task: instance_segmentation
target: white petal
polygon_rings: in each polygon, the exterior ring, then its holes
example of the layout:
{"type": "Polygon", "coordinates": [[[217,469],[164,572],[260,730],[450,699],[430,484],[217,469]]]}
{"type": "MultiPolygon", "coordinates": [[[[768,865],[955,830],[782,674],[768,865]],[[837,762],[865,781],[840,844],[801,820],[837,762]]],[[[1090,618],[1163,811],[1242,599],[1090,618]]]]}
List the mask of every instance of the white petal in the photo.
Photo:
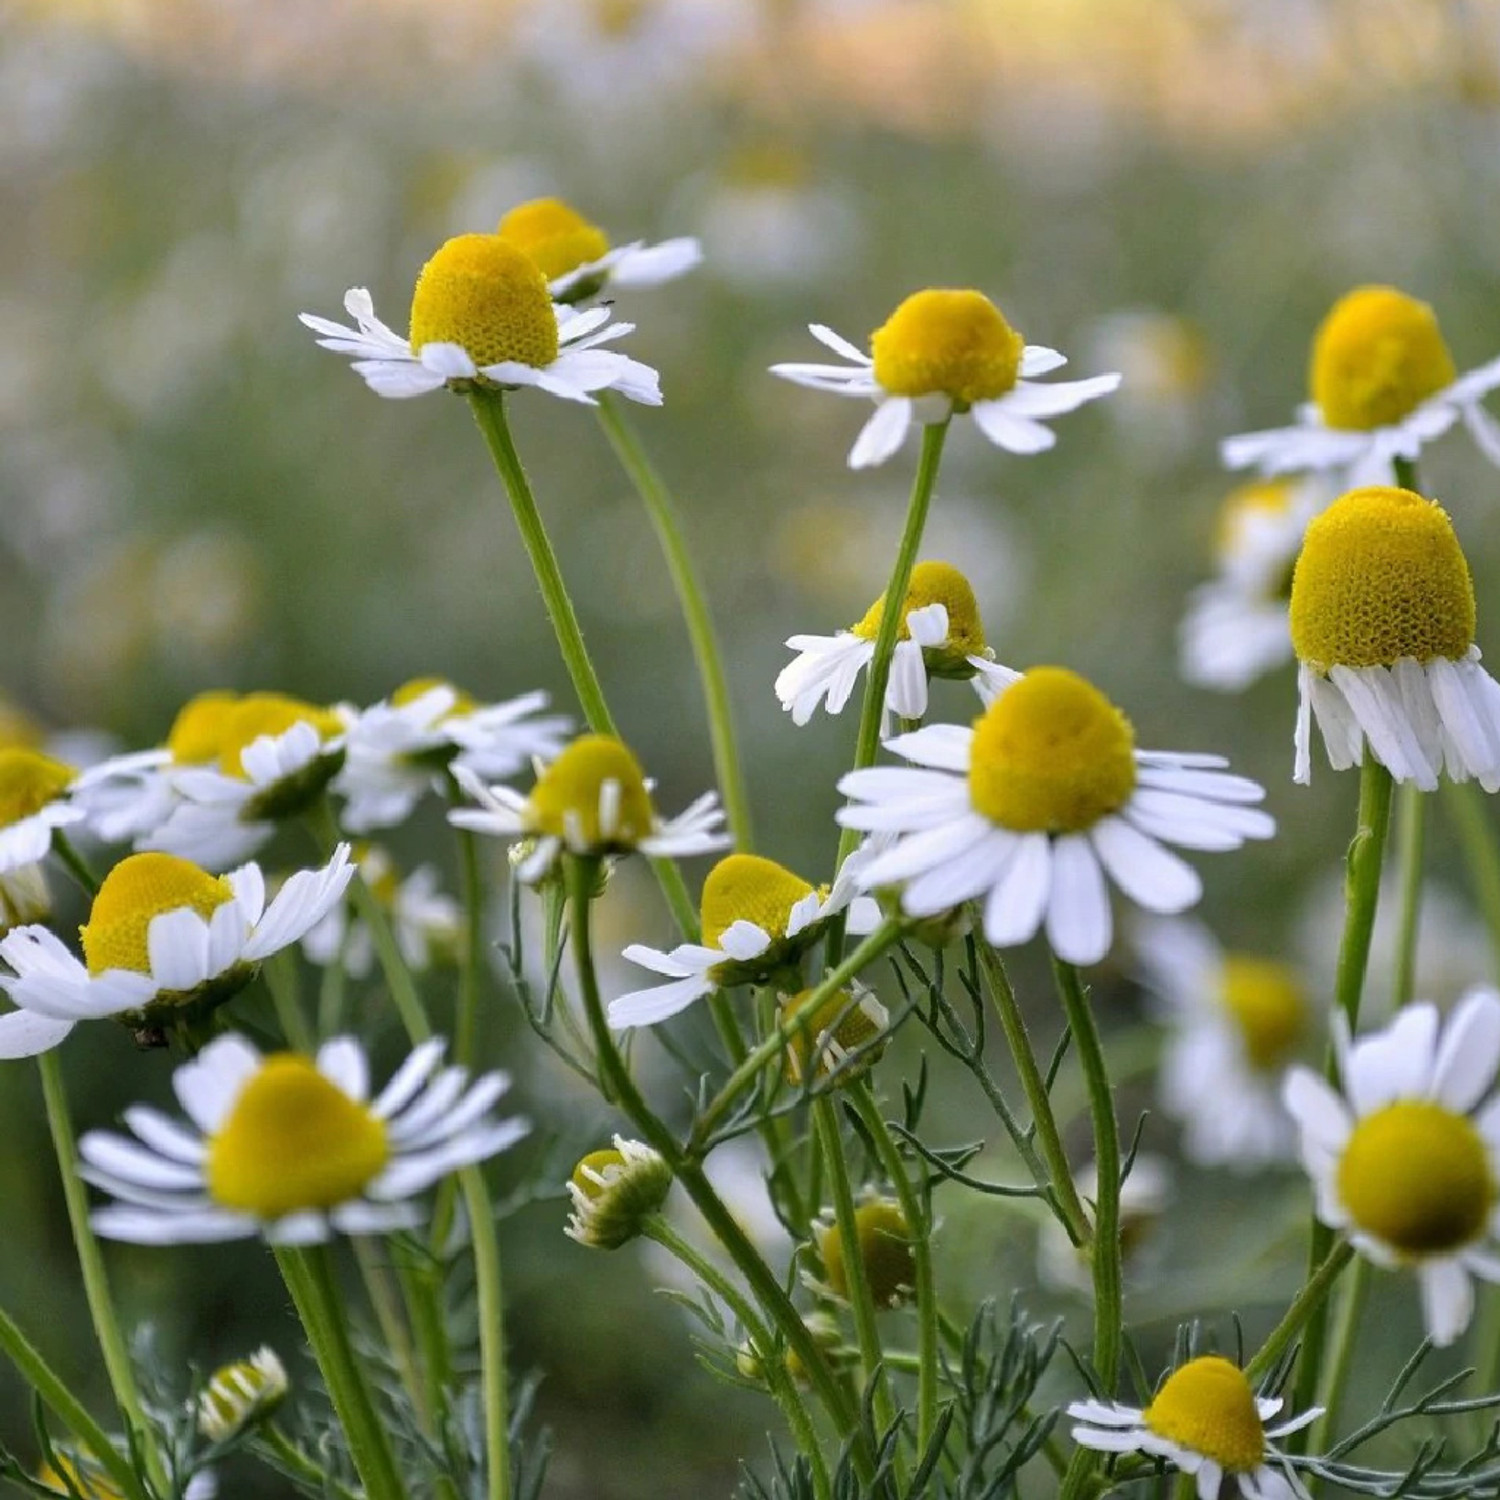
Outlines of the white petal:
{"type": "Polygon", "coordinates": [[[893,397],[879,403],[859,434],[848,458],[848,466],[853,469],[872,467],[882,463],[894,454],[904,442],[913,417],[912,401],[903,397],[893,397]]]}
{"type": "Polygon", "coordinates": [[[1435,1061],[1430,1085],[1432,1098],[1456,1113],[1467,1114],[1494,1085],[1500,1065],[1500,995],[1486,987],[1469,991],[1448,1016],[1435,1061]]]}
{"type": "Polygon", "coordinates": [[[618,1030],[639,1026],[653,1025],[682,1011],[716,987],[708,975],[696,975],[665,984],[634,991],[616,998],[608,1005],[608,1020],[611,1027],[618,1030]]]}
{"type": "Polygon", "coordinates": [[[1117,372],[1079,380],[1048,383],[1035,383],[1022,379],[1013,390],[996,400],[1010,416],[1024,418],[1047,418],[1069,413],[1089,402],[1111,393],[1120,386],[1122,377],[1117,372]]]}
{"type": "Polygon", "coordinates": [[[1052,881],[1046,919],[1048,941],[1056,954],[1067,962],[1080,965],[1096,964],[1107,954],[1112,940],[1112,924],[1108,894],[1103,874],[1087,836],[1075,834],[1057,838],[1053,844],[1052,881]]]}
{"type": "Polygon", "coordinates": [[[352,1036],[339,1036],[326,1041],[318,1050],[316,1058],[317,1070],[352,1100],[362,1103],[367,1100],[369,1089],[369,1065],[362,1044],[352,1036]]]}
{"type": "Polygon", "coordinates": [[[1043,452],[1055,446],[1056,436],[1050,429],[1026,417],[1013,415],[1004,408],[1005,398],[975,403],[971,408],[971,414],[981,431],[991,442],[1005,450],[1020,455],[1029,455],[1043,452]]]}
{"type": "Polygon", "coordinates": [[[1188,865],[1122,818],[1106,816],[1089,831],[1089,837],[1108,875],[1129,898],[1150,911],[1169,914],[1182,911],[1195,904],[1201,895],[1201,882],[1196,872],[1188,865]]]}
{"type": "Polygon", "coordinates": [[[403,1110],[415,1096],[443,1056],[446,1049],[446,1039],[434,1037],[418,1045],[402,1064],[382,1091],[372,1107],[372,1112],[381,1119],[387,1119],[403,1110]]]}
{"type": "Polygon", "coordinates": [[[1016,853],[998,884],[994,886],[986,902],[984,916],[984,934],[995,947],[1014,946],[1030,939],[1036,931],[1047,908],[1051,882],[1051,843],[1046,834],[1027,834],[1019,839],[1016,853]]]}
{"type": "Polygon", "coordinates": [[[1030,380],[1049,373],[1067,364],[1067,358],[1057,351],[1046,346],[1026,345],[1023,350],[1018,372],[1021,378],[1030,380]]]}
{"type": "Polygon", "coordinates": [[[1437,1007],[1426,1003],[1407,1005],[1384,1030],[1358,1040],[1349,1052],[1344,1079],[1346,1093],[1357,1114],[1364,1116],[1398,1099],[1426,1097],[1429,1093],[1439,1021],[1437,1007]]]}
{"type": "Polygon", "coordinates": [[[891,711],[903,719],[912,720],[921,719],[927,711],[928,699],[928,680],[922,647],[914,640],[897,641],[892,657],[886,695],[886,702],[891,711]]]}
{"type": "Polygon", "coordinates": [[[1474,1290],[1469,1274],[1460,1261],[1454,1257],[1422,1262],[1417,1268],[1426,1332],[1436,1346],[1445,1347],[1455,1342],[1468,1326],[1474,1308],[1474,1290]]]}
{"type": "Polygon", "coordinates": [[[73,1028],[74,1021],[48,1018],[23,1009],[0,1016],[0,1059],[8,1060],[33,1056],[49,1050],[59,1044],[73,1028]]]}

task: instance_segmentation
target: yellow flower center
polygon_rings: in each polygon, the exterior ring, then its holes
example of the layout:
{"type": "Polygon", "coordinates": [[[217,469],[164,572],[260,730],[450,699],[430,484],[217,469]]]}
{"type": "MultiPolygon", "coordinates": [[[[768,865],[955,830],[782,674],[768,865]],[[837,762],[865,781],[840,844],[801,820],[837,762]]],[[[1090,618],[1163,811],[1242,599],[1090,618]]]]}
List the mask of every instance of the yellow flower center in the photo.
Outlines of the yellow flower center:
{"type": "MultiPolygon", "coordinates": [[[[855,1212],[856,1239],[867,1285],[877,1306],[897,1306],[908,1296],[915,1284],[915,1265],[907,1222],[897,1202],[879,1198],[860,1205],[855,1212]]],[[[818,1242],[827,1284],[838,1296],[848,1298],[849,1287],[843,1242],[837,1226],[825,1227],[818,1242]]]]}
{"type": "Polygon", "coordinates": [[[632,847],[651,833],[655,819],[639,762],[624,744],[611,736],[588,734],[577,738],[545,769],[529,797],[534,832],[562,839],[574,850],[600,851],[632,847]],[[613,782],[616,789],[617,808],[612,827],[606,830],[600,826],[600,799],[604,785],[613,782]]]}
{"type": "Polygon", "coordinates": [[[521,250],[533,261],[549,282],[581,266],[601,259],[610,249],[609,239],[602,231],[561,200],[549,197],[532,200],[512,208],[499,222],[497,233],[501,239],[521,250]]]}
{"type": "Polygon", "coordinates": [[[1158,1435],[1219,1464],[1229,1474],[1244,1474],[1257,1470],[1265,1458],[1265,1436],[1253,1393],[1241,1370],[1221,1356],[1201,1356],[1174,1371],[1142,1414],[1145,1425],[1158,1435]]]}
{"type": "Polygon", "coordinates": [[[557,326],[544,275],[525,252],[495,235],[467,234],[448,240],[422,268],[413,294],[409,340],[414,353],[435,342],[459,344],[479,367],[511,361],[542,368],[555,362],[559,349],[557,326]]]}
{"type": "Polygon", "coordinates": [[[218,752],[219,769],[226,775],[248,780],[241,753],[258,738],[283,734],[299,722],[308,722],[323,740],[342,732],[343,726],[335,712],[294,698],[272,693],[252,693],[227,706],[219,729],[218,752]]]}
{"type": "Polygon", "coordinates": [[[384,1123],[322,1075],[310,1059],[297,1053],[272,1054],[244,1087],[218,1132],[210,1139],[205,1172],[210,1194],[219,1205],[270,1220],[301,1210],[328,1209],[357,1197],[389,1160],[390,1150],[384,1123]]]}
{"type": "Polygon", "coordinates": [[[1497,1197],[1486,1144],[1471,1120],[1430,1101],[1405,1099],[1387,1106],[1359,1121],[1344,1148],[1336,1177],[1340,1196],[1357,1227],[1412,1258],[1453,1251],[1475,1240],[1483,1231],[1497,1197]]]}
{"type": "Polygon", "coordinates": [[[1065,668],[1034,668],[1005,690],[975,724],[969,775],[970,798],[975,808],[997,824],[1018,832],[1079,833],[1120,808],[1130,797],[1136,781],[1132,727],[1124,715],[1087,681],[1065,668]]]}
{"type": "Polygon", "coordinates": [[[961,407],[1003,395],[1016,385],[1024,341],[987,297],[975,290],[925,289],[905,299],[870,339],[877,384],[892,395],[915,397],[938,394],[948,396],[961,407]]]}
{"type": "MultiPolygon", "coordinates": [[[[947,645],[955,655],[982,655],[986,648],[976,600],[969,582],[959,570],[942,561],[921,561],[914,566],[902,610],[898,639],[910,639],[907,618],[911,611],[935,604],[944,605],[948,618],[947,645]]],[[[851,629],[856,636],[872,641],[877,638],[884,612],[883,594],[851,629]]]]}
{"type": "Polygon", "coordinates": [[[390,696],[391,703],[398,707],[405,706],[437,688],[447,688],[456,694],[455,702],[444,718],[462,717],[472,714],[477,706],[476,699],[447,680],[436,676],[413,678],[399,687],[390,696]]]}
{"type": "Polygon", "coordinates": [[[1298,658],[1321,672],[1336,663],[1355,668],[1390,664],[1407,655],[1423,663],[1437,656],[1461,660],[1474,642],[1475,600],[1468,565],[1443,508],[1406,489],[1372,487],[1348,492],[1309,524],[1294,573],[1290,609],[1291,634],[1298,658]]]}
{"type": "Polygon", "coordinates": [[[177,714],[167,737],[166,745],[176,763],[184,765],[201,765],[210,763],[218,758],[223,739],[224,726],[230,712],[240,700],[239,694],[221,690],[211,690],[197,695],[186,703],[177,714]]]}
{"type": "Polygon", "coordinates": [[[585,1155],[578,1163],[571,1176],[571,1181],[590,1202],[598,1201],[607,1191],[612,1176],[625,1171],[627,1164],[622,1152],[614,1148],[601,1148],[585,1155]]]}
{"type": "Polygon", "coordinates": [[[1299,978],[1288,966],[1272,961],[1236,954],[1225,957],[1221,999],[1237,1024],[1250,1063],[1256,1069],[1269,1072],[1278,1070],[1288,1061],[1305,1032],[1308,1005],[1299,978]]]}
{"type": "Polygon", "coordinates": [[[145,974],[150,972],[147,937],[152,920],[167,912],[188,908],[207,920],[215,909],[234,898],[228,878],[212,876],[187,860],[166,853],[148,852],[130,855],[115,866],[105,878],[93,900],[88,922],[79,929],[87,969],[92,976],[110,969],[123,969],[145,974]]]}
{"type": "Polygon", "coordinates": [[[776,941],[784,937],[792,906],[813,892],[813,886],[772,860],[748,854],[730,854],[717,863],[705,879],[701,900],[702,941],[706,946],[717,947],[724,931],[737,920],[750,921],[776,941]]]}
{"type": "Polygon", "coordinates": [[[1426,399],[1452,383],[1456,377],[1455,366],[1430,306],[1388,286],[1366,286],[1353,290],[1338,301],[1320,324],[1314,339],[1309,375],[1312,398],[1329,428],[1367,430],[1398,423],[1426,399]]]}
{"type": "Polygon", "coordinates": [[[0,826],[9,826],[33,815],[64,794],[77,775],[72,768],[41,753],[23,748],[0,748],[0,826]]]}

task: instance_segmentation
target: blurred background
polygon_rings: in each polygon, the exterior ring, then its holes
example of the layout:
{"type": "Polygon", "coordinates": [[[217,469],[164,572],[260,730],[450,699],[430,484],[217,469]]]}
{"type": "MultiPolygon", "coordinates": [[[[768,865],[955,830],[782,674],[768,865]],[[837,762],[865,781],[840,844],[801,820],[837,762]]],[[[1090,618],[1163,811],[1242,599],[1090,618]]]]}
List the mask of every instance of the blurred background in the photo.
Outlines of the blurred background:
{"type": "MultiPolygon", "coordinates": [[[[844,467],[863,410],[770,378],[772,361],[821,358],[805,324],[825,322],[860,343],[907,293],[932,284],[982,288],[1029,339],[1068,352],[1075,375],[1123,369],[1122,393],[1061,422],[1055,452],[1023,461],[955,431],[923,553],[966,569],[1000,660],[1074,666],[1128,711],[1143,745],[1224,751],[1269,787],[1280,838],[1230,858],[1204,858],[1205,917],[1228,942],[1293,958],[1324,985],[1338,931],[1337,877],[1357,790],[1318,761],[1311,789],[1290,784],[1294,675],[1286,667],[1237,697],[1187,689],[1176,674],[1176,631],[1188,590],[1210,575],[1217,509],[1234,482],[1216,464],[1220,436],[1291,420],[1317,319],[1351,285],[1388,281],[1434,304],[1461,371],[1500,354],[1500,6],[1484,0],[82,0],[0,7],[0,690],[35,723],[154,744],[188,694],[213,686],[369,703],[416,674],[442,674],[488,700],[540,686],[574,706],[503,496],[460,402],[381,402],[295,322],[299,310],[337,316],[345,288],[363,284],[400,331],[415,274],[436,245],[542,193],[563,196],[620,242],[698,234],[707,259],[688,280],[619,297],[633,353],[661,370],[665,408],[631,413],[676,495],[724,640],[762,852],[826,879],[835,843],[833,783],[851,753],[854,715],[795,730],[770,691],[790,634],[847,627],[882,589],[903,515],[914,450],[868,475],[844,467]]],[[[557,1441],[549,1494],[615,1497],[728,1494],[741,1456],[761,1460],[770,1404],[708,1380],[654,1262],[573,1247],[556,1195],[518,1211],[505,1227],[516,1364],[543,1375],[538,1408],[557,1441]]],[[[652,534],[587,410],[524,393],[512,403],[516,432],[616,715],[674,812],[712,782],[691,656],[652,534]]],[[[1134,1308],[1148,1368],[1165,1356],[1175,1318],[1236,1304],[1258,1328],[1298,1277],[1306,1199],[1300,1175],[1184,1171],[1134,1308]]],[[[102,1401],[32,1068],[0,1072],[0,1199],[7,1207],[0,1290],[67,1374],[102,1401]]],[[[302,1372],[281,1293],[258,1246],[110,1255],[131,1316],[152,1322],[166,1366],[209,1365],[271,1338],[302,1372]]],[[[1035,1222],[1002,1200],[941,1198],[940,1274],[955,1309],[1035,1283],[1035,1222]]],[[[1481,646],[1496,642],[1500,480],[1457,431],[1422,459],[1426,487],[1449,507],[1477,577],[1481,646]]],[[[491,1042],[518,1075],[559,1161],[595,1143],[615,1123],[498,1010],[491,1042]]],[[[165,1094],[166,1060],[134,1058],[124,1037],[76,1035],[67,1054],[80,1125],[105,1124],[128,1098],[165,1094]]],[[[1449,993],[1488,971],[1447,830],[1431,841],[1448,926],[1424,948],[1427,992],[1449,993]]],[[[1146,1058],[1121,1096],[1127,1125],[1150,1101],[1151,1038],[1124,947],[1097,991],[1123,1041],[1146,1058]]],[[[667,944],[672,933],[649,883],[625,872],[604,905],[608,941],[667,944]]],[[[930,1127],[947,1141],[999,1134],[970,1081],[938,1069],[930,1127]]],[[[0,1370],[0,1436],[27,1452],[28,1403],[0,1370]]],[[[1044,1038],[1058,1029],[1043,970],[1020,960],[1021,983],[1044,1038]]],[[[1025,1293],[1036,1316],[1087,1319],[1085,1304],[1057,1290],[1025,1293]]],[[[1381,1286],[1402,1340],[1417,1326],[1410,1284],[1381,1286]]],[[[915,1069],[915,1027],[881,1067],[889,1094],[915,1069]]],[[[443,850],[436,819],[405,831],[407,853],[443,850]]],[[[935,712],[971,715],[968,688],[938,684],[935,712]]],[[[1145,1140],[1170,1158],[1176,1130],[1153,1115],[1145,1140]]],[[[246,1473],[233,1493],[276,1495],[246,1473]]]]}

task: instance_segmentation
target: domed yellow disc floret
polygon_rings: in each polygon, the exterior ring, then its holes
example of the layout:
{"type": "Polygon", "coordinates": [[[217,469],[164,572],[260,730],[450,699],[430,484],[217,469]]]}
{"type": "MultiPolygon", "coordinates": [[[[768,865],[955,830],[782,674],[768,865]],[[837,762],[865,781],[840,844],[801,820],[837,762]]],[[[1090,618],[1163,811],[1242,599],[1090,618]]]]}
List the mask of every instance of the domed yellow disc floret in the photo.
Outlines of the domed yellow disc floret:
{"type": "Polygon", "coordinates": [[[333,712],[298,699],[272,693],[253,693],[245,696],[227,708],[220,726],[218,755],[219,769],[226,775],[247,779],[241,752],[262,736],[278,736],[299,722],[308,722],[324,740],[342,732],[343,726],[338,716],[333,712]]]}
{"type": "MultiPolygon", "coordinates": [[[[908,1223],[896,1201],[878,1198],[860,1205],[855,1212],[857,1245],[867,1284],[877,1306],[897,1307],[909,1297],[915,1284],[915,1266],[908,1223]]],[[[849,1289],[843,1242],[837,1226],[826,1226],[820,1234],[818,1248],[828,1286],[840,1297],[848,1298],[849,1289]]]]}
{"type": "Polygon", "coordinates": [[[716,948],[725,929],[738,920],[751,921],[774,940],[784,937],[791,908],[814,891],[812,885],[770,859],[746,854],[730,854],[717,863],[705,879],[701,900],[702,942],[716,948]]]}
{"type": "Polygon", "coordinates": [[[1034,668],[1004,690],[975,725],[968,780],[972,805],[997,824],[1017,832],[1079,833],[1120,808],[1129,798],[1136,784],[1131,723],[1092,685],[1066,668],[1034,668]]]}
{"type": "Polygon", "coordinates": [[[1477,1239],[1483,1232],[1497,1197],[1487,1147],[1471,1120],[1430,1101],[1402,1099],[1358,1121],[1338,1163],[1338,1192],[1356,1226],[1411,1258],[1453,1251],[1477,1239]]]}
{"type": "Polygon", "coordinates": [[[269,1056],[241,1092],[220,1129],[209,1142],[205,1171],[210,1194],[218,1205],[272,1220],[299,1210],[328,1209],[358,1196],[387,1163],[389,1148],[385,1126],[368,1108],[353,1100],[319,1072],[311,1060],[298,1054],[284,1053],[269,1056]]]}
{"type": "Polygon", "coordinates": [[[1389,666],[1401,657],[1462,659],[1474,642],[1475,601],[1468,565],[1443,508],[1406,489],[1371,487],[1348,492],[1309,524],[1294,573],[1290,607],[1291,636],[1298,658],[1321,672],[1336,664],[1350,667],[1389,666]]]}
{"type": "Polygon", "coordinates": [[[1229,955],[1224,962],[1222,1001],[1236,1022],[1249,1061],[1257,1070],[1278,1071],[1289,1059],[1305,1033],[1308,1009],[1307,999],[1300,980],[1290,967],[1276,962],[1242,955],[1229,955]]]}
{"type": "Polygon", "coordinates": [[[1145,1425],[1157,1435],[1218,1463],[1227,1473],[1240,1474],[1256,1471],[1265,1459],[1265,1435],[1253,1393],[1243,1373],[1230,1361],[1219,1356],[1201,1356],[1182,1366],[1169,1377],[1143,1414],[1145,1425]]]}
{"type": "Polygon", "coordinates": [[[217,760],[223,741],[224,727],[230,712],[240,700],[239,694],[223,690],[211,690],[196,695],[179,710],[168,733],[166,744],[175,763],[183,765],[202,765],[217,760]]]}
{"type": "MultiPolygon", "coordinates": [[[[915,564],[902,608],[898,639],[910,639],[907,618],[911,611],[935,604],[944,605],[948,618],[948,644],[953,654],[963,657],[984,654],[986,647],[976,600],[970,583],[958,569],[941,561],[922,561],[915,564]]],[[[884,613],[884,595],[875,600],[861,620],[851,627],[852,633],[866,640],[876,640],[884,613]]]]}
{"type": "Polygon", "coordinates": [[[515,206],[500,220],[497,230],[499,237],[524,252],[550,281],[603,257],[610,248],[609,240],[602,231],[561,200],[547,196],[515,206]]]}
{"type": "Polygon", "coordinates": [[[1454,381],[1457,372],[1431,307],[1387,285],[1356,288],[1339,300],[1325,317],[1315,335],[1310,364],[1310,393],[1327,427],[1366,431],[1400,422],[1422,402],[1454,381]]]}
{"type": "Polygon", "coordinates": [[[577,852],[629,848],[650,835],[655,821],[640,764],[621,741],[610,736],[589,734],[574,740],[541,774],[529,798],[533,832],[559,838],[577,852]],[[600,828],[601,792],[606,783],[614,783],[616,808],[611,828],[600,828]]]}
{"type": "Polygon", "coordinates": [[[961,407],[1003,395],[1016,385],[1025,340],[1011,328],[993,302],[975,290],[927,289],[905,299],[870,339],[876,381],[889,394],[910,397],[945,394],[961,407]]]}
{"type": "Polygon", "coordinates": [[[76,772],[70,767],[39,752],[22,748],[0,748],[0,826],[9,826],[33,815],[63,794],[76,778],[76,772]]]}
{"type": "Polygon", "coordinates": [[[454,704],[444,717],[449,718],[470,715],[478,705],[472,696],[445,679],[434,676],[413,678],[401,685],[391,694],[390,701],[394,706],[401,707],[413,702],[437,688],[447,688],[455,694],[454,704]]]}
{"type": "Polygon", "coordinates": [[[187,860],[166,853],[148,852],[130,855],[115,866],[105,878],[93,900],[89,921],[79,929],[87,969],[92,976],[114,968],[150,973],[147,937],[152,919],[167,912],[188,908],[207,920],[215,909],[234,898],[228,878],[212,876],[187,860]]]}
{"type": "Polygon", "coordinates": [[[556,320],[543,273],[526,253],[496,235],[466,234],[447,241],[423,267],[414,290],[408,339],[415,353],[431,342],[461,345],[478,367],[512,361],[540,368],[555,362],[559,349],[556,320]]]}

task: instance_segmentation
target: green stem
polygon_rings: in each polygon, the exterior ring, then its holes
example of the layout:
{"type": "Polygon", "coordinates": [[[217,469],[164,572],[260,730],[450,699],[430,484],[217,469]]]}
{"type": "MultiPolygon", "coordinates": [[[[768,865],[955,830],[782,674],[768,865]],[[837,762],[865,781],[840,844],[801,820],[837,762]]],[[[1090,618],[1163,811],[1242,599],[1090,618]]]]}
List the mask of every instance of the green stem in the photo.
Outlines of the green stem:
{"type": "Polygon", "coordinates": [[[330,1493],[342,1500],[359,1500],[358,1496],[344,1485],[333,1482],[329,1492],[330,1481],[325,1471],[290,1440],[274,1422],[264,1421],[258,1430],[257,1437],[285,1468],[320,1493],[330,1493]]]}
{"type": "Polygon", "coordinates": [[[480,1166],[469,1166],[458,1175],[465,1195],[475,1267],[484,1417],[484,1448],[487,1464],[487,1500],[510,1500],[510,1463],[508,1397],[501,1264],[491,1196],[480,1166]]]}
{"type": "Polygon", "coordinates": [[[647,511],[658,538],[686,624],[707,709],[715,770],[736,847],[741,853],[752,850],[751,814],[738,753],[731,705],[715,628],[681,531],[672,498],[614,397],[608,392],[599,393],[597,409],[600,423],[647,511]]]}
{"type": "Polygon", "coordinates": [[[472,1067],[476,1045],[481,990],[486,961],[486,949],[484,929],[484,885],[476,837],[471,831],[462,829],[458,831],[464,908],[464,946],[454,1038],[453,1060],[463,1067],[472,1067]]]}
{"type": "Polygon", "coordinates": [[[52,849],[74,880],[90,898],[97,894],[100,882],[87,863],[60,829],[54,829],[52,836],[52,849]]]}
{"type": "Polygon", "coordinates": [[[1410,1003],[1414,995],[1421,902],[1427,797],[1415,783],[1402,784],[1398,795],[1396,853],[1399,876],[1399,915],[1393,983],[1393,1007],[1399,1009],[1410,1003]]]}
{"type": "Polygon", "coordinates": [[[1281,1320],[1246,1366],[1243,1373],[1253,1388],[1267,1376],[1298,1334],[1311,1315],[1322,1305],[1330,1289],[1354,1255],[1353,1248],[1345,1241],[1335,1246],[1299,1292],[1281,1320]]]}
{"type": "Polygon", "coordinates": [[[432,1413],[419,1380],[413,1346],[395,1295],[388,1279],[388,1269],[380,1263],[372,1241],[368,1237],[359,1236],[350,1238],[350,1245],[384,1342],[407,1390],[410,1394],[424,1431],[432,1431],[432,1413]]]}
{"type": "Polygon", "coordinates": [[[1322,1452],[1337,1433],[1340,1410],[1348,1377],[1352,1369],[1358,1335],[1370,1286],[1371,1268],[1369,1261],[1360,1258],[1342,1289],[1330,1345],[1331,1357],[1325,1367],[1316,1402],[1323,1410],[1323,1414],[1313,1426],[1311,1444],[1313,1451],[1322,1452]]]}
{"type": "Polygon", "coordinates": [[[1473,895],[1482,916],[1490,942],[1494,979],[1500,982],[1500,854],[1491,827],[1488,801],[1477,784],[1472,782],[1457,783],[1445,778],[1440,783],[1440,794],[1445,798],[1445,807],[1457,835],[1468,870],[1473,895]]]}
{"type": "Polygon", "coordinates": [[[288,948],[273,955],[264,963],[262,969],[282,1032],[284,1041],[291,1047],[303,1052],[312,1052],[316,1041],[301,1008],[297,982],[295,949],[288,948]]]}

